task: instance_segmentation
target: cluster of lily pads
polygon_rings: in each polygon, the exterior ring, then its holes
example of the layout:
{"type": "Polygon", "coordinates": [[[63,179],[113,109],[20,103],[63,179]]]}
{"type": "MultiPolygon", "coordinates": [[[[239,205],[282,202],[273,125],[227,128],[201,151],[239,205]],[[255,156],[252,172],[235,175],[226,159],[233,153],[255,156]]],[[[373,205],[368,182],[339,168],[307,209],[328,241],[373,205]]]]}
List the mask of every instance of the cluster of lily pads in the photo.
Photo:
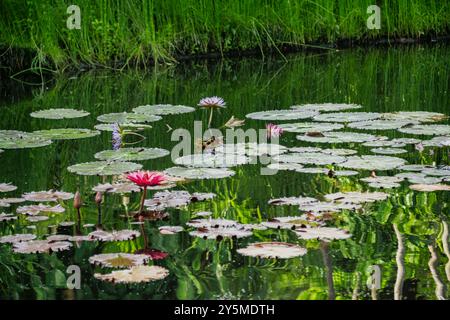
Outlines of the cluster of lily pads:
{"type": "MultiPolygon", "coordinates": [[[[94,186],[91,190],[98,195],[99,221],[97,229],[84,235],[79,232],[74,235],[52,234],[41,240],[31,233],[0,236],[0,243],[11,244],[13,252],[23,254],[56,252],[69,249],[83,241],[128,241],[147,236],[144,230],[103,230],[100,223],[102,197],[107,194],[122,194],[144,191],[141,206],[146,208],[136,213],[136,224],[143,225],[145,220],[159,220],[167,218],[166,210],[184,208],[194,202],[214,199],[214,193],[190,193],[184,190],[165,190],[176,187],[179,181],[228,178],[236,174],[231,168],[255,163],[256,158],[266,156],[272,161],[266,168],[272,170],[286,170],[306,174],[327,174],[330,178],[358,175],[365,171],[371,172],[360,179],[373,189],[389,189],[398,187],[406,180],[413,191],[450,191],[450,167],[407,163],[405,159],[396,156],[415,150],[421,152],[427,147],[446,147],[450,145],[450,125],[434,123],[447,119],[444,114],[418,111],[414,112],[379,113],[355,111],[362,107],[354,104],[324,104],[294,105],[289,109],[254,112],[247,115],[247,119],[273,121],[306,120],[302,122],[271,124],[266,128],[278,136],[284,132],[297,134],[296,139],[301,145],[293,147],[272,143],[249,143],[227,144],[219,139],[200,153],[184,156],[174,160],[175,166],[162,171],[169,179],[168,183],[147,187],[155,192],[151,198],[146,198],[146,188],[122,179],[120,175],[142,169],[142,165],[136,162],[168,156],[170,151],[155,147],[128,147],[121,140],[123,135],[151,128],[149,123],[161,120],[166,115],[181,114],[195,111],[194,107],[166,104],[138,106],[130,112],[104,114],[96,118],[100,123],[93,129],[66,128],[26,132],[0,129],[0,149],[10,149],[48,146],[53,140],[89,138],[99,135],[101,130],[113,132],[113,150],[98,151],[94,156],[96,161],[71,165],[67,168],[69,172],[80,175],[114,176],[112,181],[94,186]],[[354,148],[324,148],[323,144],[360,144],[376,154],[359,154],[354,148]],[[371,134],[367,130],[395,130],[415,137],[390,139],[386,136],[371,134]],[[418,139],[417,135],[434,137],[429,140],[418,139]],[[395,175],[378,175],[382,173],[394,171],[395,175]]],[[[184,226],[159,226],[160,235],[171,235],[187,230],[191,236],[207,240],[238,239],[252,236],[254,232],[270,229],[288,229],[301,240],[328,241],[351,238],[350,231],[328,225],[342,211],[361,212],[373,202],[386,200],[390,194],[381,191],[328,193],[321,198],[298,196],[270,199],[269,204],[276,206],[289,205],[298,207],[299,216],[278,217],[255,224],[246,224],[222,218],[212,218],[213,212],[199,212],[184,226]]],[[[157,260],[165,255],[147,247],[134,253],[112,253],[98,254],[89,258],[89,262],[100,267],[120,269],[107,274],[95,273],[94,278],[117,283],[146,282],[166,278],[170,271],[160,266],[149,265],[151,260],[157,260]]],[[[79,194],[51,190],[25,193],[19,198],[0,198],[0,207],[8,208],[16,204],[15,213],[0,213],[0,223],[22,219],[32,223],[38,223],[64,213],[67,207],[66,201],[74,198],[74,207],[80,211],[79,194]]],[[[274,242],[254,242],[243,248],[238,248],[237,252],[245,256],[285,259],[304,255],[308,251],[296,243],[274,242]]],[[[87,111],[71,109],[49,109],[32,112],[31,117],[49,119],[67,119],[89,116],[87,111]]],[[[199,106],[209,108],[225,108],[225,102],[219,97],[201,99],[199,106]]],[[[232,117],[224,126],[231,128],[244,125],[244,121],[232,117]]],[[[0,192],[12,192],[18,188],[9,183],[0,183],[0,192]]],[[[76,222],[66,221],[60,225],[70,225],[76,222]]]]}

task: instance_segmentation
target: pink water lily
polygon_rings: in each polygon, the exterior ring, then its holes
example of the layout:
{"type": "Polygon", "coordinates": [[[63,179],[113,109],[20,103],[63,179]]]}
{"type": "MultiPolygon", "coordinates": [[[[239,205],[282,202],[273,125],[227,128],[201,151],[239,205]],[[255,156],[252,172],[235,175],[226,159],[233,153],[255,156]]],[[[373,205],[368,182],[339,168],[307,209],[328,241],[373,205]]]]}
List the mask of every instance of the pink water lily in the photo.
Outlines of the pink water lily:
{"type": "Polygon", "coordinates": [[[270,138],[278,138],[283,133],[283,129],[277,125],[270,123],[266,125],[267,137],[270,138]]]}
{"type": "Polygon", "coordinates": [[[199,103],[198,106],[206,108],[218,108],[216,107],[225,108],[226,106],[226,104],[223,98],[217,96],[214,96],[210,97],[202,98],[199,103]]]}
{"type": "Polygon", "coordinates": [[[139,215],[143,213],[143,208],[146,195],[147,191],[147,187],[156,186],[161,185],[168,182],[170,180],[162,172],[154,171],[137,171],[131,173],[127,175],[127,179],[133,182],[140,187],[144,188],[143,189],[139,211],[139,215]]]}

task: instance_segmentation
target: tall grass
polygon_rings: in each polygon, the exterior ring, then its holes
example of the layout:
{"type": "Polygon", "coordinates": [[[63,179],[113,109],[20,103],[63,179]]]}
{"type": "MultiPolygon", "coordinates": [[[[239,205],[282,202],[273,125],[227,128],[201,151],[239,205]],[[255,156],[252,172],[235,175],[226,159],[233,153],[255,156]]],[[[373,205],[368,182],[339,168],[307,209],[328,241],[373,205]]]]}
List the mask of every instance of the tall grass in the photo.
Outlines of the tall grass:
{"type": "Polygon", "coordinates": [[[141,0],[118,1],[114,0],[79,0],[75,2],[81,9],[81,30],[70,30],[66,28],[67,8],[74,1],[36,0],[1,0],[0,5],[0,44],[9,47],[31,48],[44,54],[39,55],[40,64],[52,64],[59,68],[75,63],[110,66],[152,61],[171,63],[181,56],[214,52],[222,54],[234,50],[258,49],[262,51],[277,50],[284,46],[298,46],[311,42],[327,43],[342,39],[371,39],[379,37],[418,37],[422,35],[436,35],[448,32],[450,23],[450,2],[446,0],[401,0],[397,1],[349,0],[332,1],[328,0],[141,0]],[[382,15],[381,30],[370,30],[366,28],[367,7],[375,2],[380,6],[382,15]]]}

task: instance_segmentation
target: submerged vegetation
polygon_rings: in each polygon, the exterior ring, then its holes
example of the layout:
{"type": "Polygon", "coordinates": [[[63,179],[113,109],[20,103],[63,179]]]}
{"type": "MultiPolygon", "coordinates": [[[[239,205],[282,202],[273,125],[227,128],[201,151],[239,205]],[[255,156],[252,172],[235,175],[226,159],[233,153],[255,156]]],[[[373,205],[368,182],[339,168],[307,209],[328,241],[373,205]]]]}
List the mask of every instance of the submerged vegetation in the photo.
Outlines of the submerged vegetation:
{"type": "Polygon", "coordinates": [[[376,1],[381,9],[381,30],[369,30],[365,24],[369,16],[367,9],[375,1],[365,0],[352,1],[306,0],[250,0],[196,1],[192,0],[170,1],[139,0],[121,1],[102,0],[98,1],[80,0],[76,3],[81,9],[81,29],[68,29],[65,24],[69,16],[66,9],[73,3],[69,1],[26,1],[4,0],[0,2],[0,45],[6,48],[31,49],[34,56],[32,68],[52,68],[63,69],[68,66],[82,68],[86,65],[97,66],[121,66],[131,64],[148,65],[149,61],[171,63],[185,56],[214,53],[221,55],[230,52],[240,52],[250,50],[257,52],[275,51],[281,53],[287,48],[297,48],[305,45],[314,47],[343,40],[357,40],[361,41],[385,38],[415,38],[444,35],[448,33],[450,25],[450,3],[445,0],[424,1],[420,0],[376,1]]]}

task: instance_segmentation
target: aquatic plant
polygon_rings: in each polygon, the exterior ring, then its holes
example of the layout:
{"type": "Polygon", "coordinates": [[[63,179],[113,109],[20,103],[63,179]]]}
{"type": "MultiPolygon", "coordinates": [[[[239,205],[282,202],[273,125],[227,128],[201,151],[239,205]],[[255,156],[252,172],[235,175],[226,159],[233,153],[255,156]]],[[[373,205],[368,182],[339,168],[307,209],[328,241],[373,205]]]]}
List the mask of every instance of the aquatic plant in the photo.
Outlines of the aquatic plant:
{"type": "Polygon", "coordinates": [[[161,172],[151,171],[138,171],[130,173],[126,177],[127,179],[133,182],[138,186],[143,188],[140,205],[138,212],[139,215],[143,213],[144,203],[146,196],[148,187],[159,186],[168,183],[168,177],[161,172]]]}

